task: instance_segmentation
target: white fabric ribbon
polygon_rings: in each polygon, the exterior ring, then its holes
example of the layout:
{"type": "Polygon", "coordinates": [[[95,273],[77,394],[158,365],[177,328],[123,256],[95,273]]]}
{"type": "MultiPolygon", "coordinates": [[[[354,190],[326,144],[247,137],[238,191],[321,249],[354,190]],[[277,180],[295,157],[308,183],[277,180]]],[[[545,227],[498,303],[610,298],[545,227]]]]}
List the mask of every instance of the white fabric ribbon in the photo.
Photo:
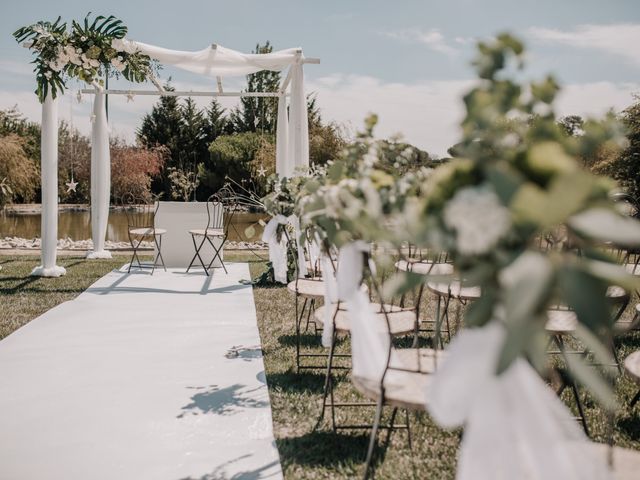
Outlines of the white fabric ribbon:
{"type": "Polygon", "coordinates": [[[299,278],[307,275],[306,261],[300,240],[300,228],[299,221],[296,215],[290,215],[288,218],[283,215],[275,215],[266,225],[261,239],[269,245],[269,258],[273,267],[275,280],[280,283],[287,284],[287,243],[284,235],[278,240],[277,230],[279,225],[289,225],[293,228],[297,247],[298,269],[299,278]]]}
{"type": "Polygon", "coordinates": [[[363,272],[364,253],[369,251],[369,245],[361,241],[344,245],[340,250],[336,280],[339,299],[345,302],[345,306],[349,316],[351,333],[352,367],[354,376],[377,382],[381,380],[385,371],[390,344],[389,334],[384,323],[377,320],[374,309],[370,303],[367,294],[361,287],[363,272]]]}
{"type": "Polygon", "coordinates": [[[604,457],[592,455],[589,442],[564,405],[525,360],[518,359],[500,377],[495,374],[499,353],[505,337],[504,327],[495,320],[484,327],[464,330],[451,342],[447,356],[434,376],[426,396],[426,404],[434,420],[443,427],[451,428],[463,425],[465,429],[460,451],[456,480],[509,480],[516,479],[539,480],[598,480],[611,479],[604,457]]]}
{"type": "Polygon", "coordinates": [[[334,306],[338,301],[338,290],[334,268],[328,255],[322,255],[320,260],[321,264],[324,289],[324,313],[325,317],[322,335],[322,345],[327,348],[331,347],[333,338],[334,328],[333,318],[335,311],[334,306]]]}

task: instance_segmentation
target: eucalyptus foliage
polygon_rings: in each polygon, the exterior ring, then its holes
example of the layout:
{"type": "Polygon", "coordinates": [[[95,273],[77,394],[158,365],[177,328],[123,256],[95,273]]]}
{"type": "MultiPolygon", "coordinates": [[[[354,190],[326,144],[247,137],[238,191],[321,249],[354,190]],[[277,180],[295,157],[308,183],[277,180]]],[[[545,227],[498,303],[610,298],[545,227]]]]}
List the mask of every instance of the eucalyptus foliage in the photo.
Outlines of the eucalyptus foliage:
{"type": "MultiPolygon", "coordinates": [[[[617,149],[624,148],[624,130],[612,114],[601,120],[588,119],[583,123],[581,135],[568,136],[556,118],[552,105],[561,87],[552,76],[524,84],[518,71],[524,67],[524,47],[518,39],[505,33],[489,42],[480,42],[474,64],[478,77],[477,85],[463,98],[467,113],[462,123],[462,137],[455,147],[455,159],[433,170],[424,168],[405,174],[402,167],[408,156],[392,144],[373,140],[372,132],[376,117],[368,118],[365,132],[336,160],[328,164],[326,174],[311,176],[294,194],[272,193],[272,210],[289,211],[299,214],[305,231],[338,247],[354,240],[373,242],[401,251],[407,243],[431,251],[448,253],[463,284],[481,287],[482,296],[467,309],[464,323],[473,327],[500,320],[508,331],[500,356],[498,373],[504,372],[517,357],[526,357],[541,370],[546,366],[547,337],[544,330],[548,309],[563,305],[575,311],[580,322],[576,334],[602,363],[610,364],[608,344],[613,339],[612,306],[605,292],[613,285],[633,291],[639,283],[617,264],[611,251],[637,246],[640,242],[640,224],[618,213],[609,195],[616,186],[612,180],[582,170],[580,160],[602,148],[617,149]]],[[[611,405],[610,392],[604,379],[578,359],[572,360],[571,370],[603,403],[611,405]]],[[[396,291],[425,281],[413,273],[395,280],[396,291]]]]}
{"type": "Polygon", "coordinates": [[[91,83],[110,73],[123,76],[128,80],[135,82],[144,82],[156,67],[150,57],[139,52],[134,44],[124,39],[128,29],[122,21],[113,16],[105,17],[100,15],[91,21],[89,13],[82,22],[72,21],[71,29],[58,17],[55,22],[41,21],[34,24],[22,27],[15,31],[13,35],[16,40],[31,50],[35,57],[33,61],[37,84],[36,93],[42,103],[50,91],[53,99],[57,96],[58,92],[64,90],[67,79],[74,78],[91,83]]]}

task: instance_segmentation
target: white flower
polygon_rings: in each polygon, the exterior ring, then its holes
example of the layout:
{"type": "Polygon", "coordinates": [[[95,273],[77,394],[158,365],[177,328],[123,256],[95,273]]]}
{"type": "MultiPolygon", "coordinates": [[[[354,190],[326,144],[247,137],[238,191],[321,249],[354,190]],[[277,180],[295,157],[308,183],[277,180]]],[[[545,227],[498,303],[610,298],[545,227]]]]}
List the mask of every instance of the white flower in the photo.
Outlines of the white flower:
{"type": "Polygon", "coordinates": [[[81,35],[80,40],[84,42],[85,41],[87,40],[86,36],[82,36],[81,35]]]}
{"type": "Polygon", "coordinates": [[[50,71],[48,71],[44,73],[44,76],[48,79],[50,79],[52,76],[52,72],[50,71]]]}
{"type": "Polygon", "coordinates": [[[81,60],[79,55],[75,54],[74,55],[70,55],[70,62],[74,64],[75,65],[80,65],[82,64],[82,60],[81,60]]]}
{"type": "Polygon", "coordinates": [[[124,43],[122,39],[114,38],[111,43],[111,47],[117,51],[124,51],[124,43]]]}
{"type": "Polygon", "coordinates": [[[138,51],[138,47],[135,43],[131,41],[125,40],[124,43],[124,51],[129,54],[133,54],[137,52],[138,51]]]}
{"type": "Polygon", "coordinates": [[[122,72],[125,68],[125,64],[117,58],[113,58],[111,61],[112,66],[119,72],[122,72]]]}
{"type": "Polygon", "coordinates": [[[48,65],[50,69],[56,72],[60,72],[64,67],[64,64],[63,64],[57,60],[55,61],[48,62],[48,65]]]}
{"type": "Polygon", "coordinates": [[[465,255],[481,255],[489,252],[508,231],[511,226],[511,219],[509,210],[501,204],[499,199],[495,192],[487,186],[465,188],[457,192],[444,208],[444,222],[450,228],[456,231],[456,245],[459,252],[465,255]]]}
{"type": "Polygon", "coordinates": [[[100,66],[100,62],[98,60],[94,59],[90,59],[89,62],[90,66],[96,68],[98,68],[100,66]]]}

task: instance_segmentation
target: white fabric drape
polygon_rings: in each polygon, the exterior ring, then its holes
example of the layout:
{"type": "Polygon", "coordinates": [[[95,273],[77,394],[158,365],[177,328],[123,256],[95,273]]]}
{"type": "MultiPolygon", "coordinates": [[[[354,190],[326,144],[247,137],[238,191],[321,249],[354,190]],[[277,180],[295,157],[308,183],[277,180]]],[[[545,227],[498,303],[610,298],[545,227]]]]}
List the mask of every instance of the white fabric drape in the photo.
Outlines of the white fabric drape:
{"type": "MultiPolygon", "coordinates": [[[[363,276],[364,254],[369,250],[369,245],[364,242],[358,241],[341,247],[336,277],[339,300],[344,301],[349,317],[351,332],[352,366],[354,376],[375,382],[379,382],[384,374],[390,347],[390,338],[385,322],[376,317],[374,308],[370,303],[366,291],[361,288],[361,284],[363,276]]],[[[387,375],[385,382],[389,379],[387,375]]]]}
{"type": "Polygon", "coordinates": [[[294,170],[294,166],[292,162],[290,164],[288,155],[289,141],[289,122],[287,108],[286,96],[283,94],[279,97],[278,106],[278,110],[276,138],[276,173],[285,177],[291,177],[294,170]]]}
{"type": "Polygon", "coordinates": [[[540,480],[560,479],[565,480],[603,480],[612,478],[603,457],[590,454],[590,444],[569,411],[526,361],[518,359],[500,377],[495,374],[499,353],[505,337],[504,327],[495,320],[482,328],[462,330],[448,347],[448,354],[435,375],[426,396],[426,404],[434,420],[443,427],[452,428],[464,425],[464,433],[460,451],[456,480],[508,480],[517,479],[540,480]]]}
{"type": "Polygon", "coordinates": [[[331,347],[334,330],[334,324],[333,322],[334,308],[331,307],[338,302],[338,290],[335,271],[328,255],[323,254],[320,259],[322,271],[322,276],[324,287],[324,322],[322,334],[322,345],[327,348],[331,347]]]}
{"type": "Polygon", "coordinates": [[[289,138],[288,163],[293,165],[294,173],[306,172],[309,166],[309,145],[307,104],[304,89],[304,78],[303,67],[300,59],[297,63],[291,66],[291,89],[289,119],[289,138]]]}
{"type": "Polygon", "coordinates": [[[57,100],[52,98],[50,93],[42,105],[41,138],[41,193],[42,197],[41,206],[41,265],[33,269],[31,276],[58,277],[67,273],[64,268],[56,265],[57,255],[58,198],[58,121],[57,100]]]}
{"type": "Polygon", "coordinates": [[[219,76],[241,76],[251,74],[263,70],[279,71],[294,63],[299,56],[301,48],[292,48],[265,54],[246,54],[218,45],[212,45],[202,50],[192,52],[172,50],[136,41],[124,40],[125,48],[137,50],[166,65],[171,65],[195,73],[214,77],[219,76]]]}
{"type": "Polygon", "coordinates": [[[97,90],[94,98],[93,115],[91,162],[91,216],[93,251],[87,253],[87,258],[91,259],[106,258],[111,258],[111,253],[105,250],[105,243],[108,221],[110,197],[110,157],[108,123],[106,115],[106,108],[105,95],[102,91],[97,90]]]}
{"type": "Polygon", "coordinates": [[[300,238],[300,227],[299,220],[296,215],[290,215],[288,218],[283,215],[276,215],[266,225],[261,239],[269,245],[269,258],[273,266],[275,280],[280,283],[287,283],[287,248],[285,234],[278,240],[277,231],[278,225],[288,225],[292,227],[295,238],[297,250],[298,276],[303,277],[307,275],[307,270],[306,261],[300,238]]]}

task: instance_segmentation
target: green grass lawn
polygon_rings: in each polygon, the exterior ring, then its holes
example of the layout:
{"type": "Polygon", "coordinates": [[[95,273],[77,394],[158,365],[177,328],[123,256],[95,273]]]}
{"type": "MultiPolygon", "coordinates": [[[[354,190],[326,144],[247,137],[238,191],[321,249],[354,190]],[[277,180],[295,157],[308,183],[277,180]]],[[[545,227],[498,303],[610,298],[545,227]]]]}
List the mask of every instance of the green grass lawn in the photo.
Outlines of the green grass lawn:
{"type": "MultiPolygon", "coordinates": [[[[292,294],[282,287],[254,287],[254,295],[272,406],[275,435],[286,479],[348,479],[361,474],[368,438],[368,431],[344,431],[334,434],[327,419],[317,431],[314,427],[319,414],[324,377],[322,371],[295,372],[294,302],[292,294]]],[[[67,275],[56,279],[30,278],[29,273],[38,262],[36,257],[0,257],[0,339],[55,305],[75,297],[101,276],[127,262],[129,257],[117,257],[112,260],[87,261],[78,257],[62,257],[59,263],[67,268],[67,275]]],[[[414,471],[416,478],[449,479],[454,478],[455,462],[460,433],[440,430],[426,414],[410,414],[414,442],[413,455],[407,448],[406,433],[400,430],[393,435],[384,462],[378,465],[377,478],[386,479],[412,478],[414,471]]],[[[621,377],[616,384],[616,393],[621,405],[616,418],[614,441],[617,445],[640,450],[640,404],[632,412],[626,405],[636,390],[628,379],[621,377]]],[[[594,441],[606,441],[605,416],[592,399],[586,396],[587,416],[594,441]]],[[[338,414],[338,422],[371,423],[373,408],[341,410],[338,414]]],[[[337,400],[363,401],[351,386],[346,373],[338,373],[336,395],[337,400]]],[[[249,261],[252,277],[262,272],[265,263],[250,254],[227,252],[226,259],[233,261],[249,261]]],[[[619,340],[618,346],[621,358],[640,347],[640,334],[630,334],[619,340]]],[[[317,353],[324,352],[311,326],[303,340],[307,348],[317,353]]],[[[425,298],[425,316],[433,316],[433,299],[425,298]]],[[[574,405],[568,391],[562,396],[568,405],[574,405]]],[[[348,339],[342,339],[340,348],[348,351],[348,339]]]]}

